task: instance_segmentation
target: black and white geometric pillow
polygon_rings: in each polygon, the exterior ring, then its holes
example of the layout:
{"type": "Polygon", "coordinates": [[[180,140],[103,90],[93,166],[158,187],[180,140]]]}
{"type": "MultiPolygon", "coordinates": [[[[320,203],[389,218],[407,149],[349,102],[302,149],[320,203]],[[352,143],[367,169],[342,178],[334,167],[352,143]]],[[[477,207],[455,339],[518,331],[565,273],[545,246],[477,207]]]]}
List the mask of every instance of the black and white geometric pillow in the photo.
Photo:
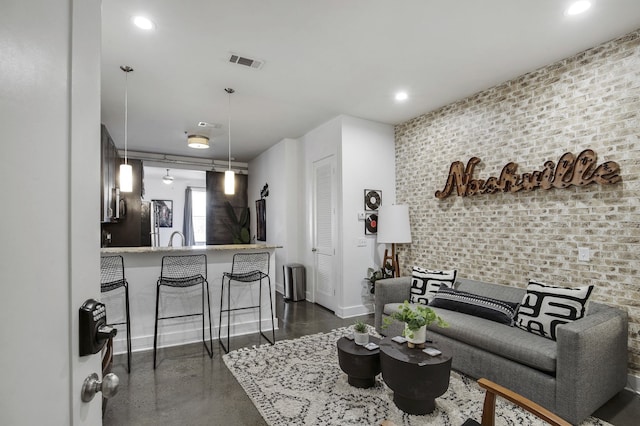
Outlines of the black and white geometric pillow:
{"type": "Polygon", "coordinates": [[[449,270],[445,271],[431,270],[418,267],[413,267],[412,273],[411,290],[411,303],[417,303],[427,305],[431,299],[435,296],[441,286],[453,288],[458,270],[449,270]]]}
{"type": "Polygon", "coordinates": [[[428,305],[431,307],[436,307],[463,313],[497,322],[511,326],[519,304],[515,303],[491,298],[484,296],[461,291],[455,289],[442,286],[435,296],[428,305]]]}
{"type": "Polygon", "coordinates": [[[527,331],[556,341],[556,329],[558,325],[569,323],[582,318],[585,314],[588,299],[593,289],[593,285],[572,288],[551,286],[546,284],[530,280],[524,297],[519,307],[514,321],[514,325],[527,331]]]}

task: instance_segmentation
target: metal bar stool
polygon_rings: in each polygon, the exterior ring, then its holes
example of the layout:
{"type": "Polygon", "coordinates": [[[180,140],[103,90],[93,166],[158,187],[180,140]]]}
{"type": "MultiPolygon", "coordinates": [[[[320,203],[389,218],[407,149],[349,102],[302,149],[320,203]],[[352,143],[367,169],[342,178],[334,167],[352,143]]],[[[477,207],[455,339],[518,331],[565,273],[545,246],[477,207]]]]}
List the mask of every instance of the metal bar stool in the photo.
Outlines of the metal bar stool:
{"type": "Polygon", "coordinates": [[[210,358],[213,358],[211,311],[209,292],[209,285],[207,279],[207,259],[205,254],[200,255],[163,256],[161,270],[161,274],[157,282],[155,323],[154,338],[154,370],[156,366],[157,343],[158,337],[158,320],[180,318],[195,316],[202,316],[202,336],[203,344],[210,358]],[[192,287],[197,285],[202,285],[202,311],[200,312],[178,315],[159,317],[159,302],[161,286],[165,286],[177,288],[181,288],[192,287]],[[205,312],[204,308],[205,300],[205,285],[208,310],[210,345],[206,346],[205,333],[205,312]]]}
{"type": "Polygon", "coordinates": [[[129,301],[128,284],[124,276],[124,264],[122,255],[108,256],[101,257],[101,293],[112,291],[124,286],[125,302],[125,322],[111,323],[108,325],[126,325],[127,333],[127,372],[130,373],[131,357],[131,331],[130,320],[129,301]]]}
{"type": "Polygon", "coordinates": [[[234,255],[231,272],[224,272],[222,280],[222,287],[220,303],[220,310],[218,339],[220,344],[227,354],[229,351],[230,345],[229,341],[230,337],[230,313],[233,311],[258,308],[259,314],[259,318],[258,322],[260,335],[273,345],[275,342],[275,331],[270,279],[269,274],[269,253],[265,252],[263,253],[239,253],[234,255]],[[235,281],[243,283],[259,282],[259,301],[257,305],[234,308],[230,308],[231,300],[231,281],[235,281]],[[265,278],[268,284],[272,329],[272,339],[269,339],[263,332],[261,328],[262,316],[261,316],[262,282],[265,278]],[[222,320],[222,313],[227,311],[227,345],[225,346],[221,338],[222,320]],[[225,285],[225,277],[228,283],[227,296],[227,309],[223,309],[223,304],[225,285]]]}

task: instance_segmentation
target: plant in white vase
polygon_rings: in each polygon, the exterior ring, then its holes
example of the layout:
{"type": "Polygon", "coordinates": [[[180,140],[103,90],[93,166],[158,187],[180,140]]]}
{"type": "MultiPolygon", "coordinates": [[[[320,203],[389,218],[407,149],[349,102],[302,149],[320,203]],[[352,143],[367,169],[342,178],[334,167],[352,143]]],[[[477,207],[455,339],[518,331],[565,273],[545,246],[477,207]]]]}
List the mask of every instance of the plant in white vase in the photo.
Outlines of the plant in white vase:
{"type": "Polygon", "coordinates": [[[369,340],[369,336],[368,331],[367,324],[361,321],[357,321],[353,326],[354,332],[354,338],[355,344],[360,345],[364,345],[368,344],[369,340]]]}
{"type": "Polygon", "coordinates": [[[405,326],[402,335],[407,338],[409,348],[416,346],[423,347],[426,340],[426,327],[435,321],[439,327],[447,327],[448,325],[441,317],[437,315],[435,311],[427,306],[417,304],[412,306],[405,300],[398,310],[388,317],[384,319],[383,329],[387,327],[394,321],[404,322],[405,326]]]}

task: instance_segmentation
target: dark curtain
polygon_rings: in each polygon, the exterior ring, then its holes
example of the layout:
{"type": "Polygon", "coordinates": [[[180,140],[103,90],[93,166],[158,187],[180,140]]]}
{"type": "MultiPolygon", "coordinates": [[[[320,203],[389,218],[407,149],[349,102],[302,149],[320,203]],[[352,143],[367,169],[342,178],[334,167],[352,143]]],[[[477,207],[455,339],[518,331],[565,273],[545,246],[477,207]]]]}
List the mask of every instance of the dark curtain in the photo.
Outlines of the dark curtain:
{"type": "Polygon", "coordinates": [[[192,199],[192,187],[187,187],[185,191],[184,216],[183,214],[183,232],[185,239],[185,246],[191,246],[195,245],[195,240],[193,224],[192,199]]]}

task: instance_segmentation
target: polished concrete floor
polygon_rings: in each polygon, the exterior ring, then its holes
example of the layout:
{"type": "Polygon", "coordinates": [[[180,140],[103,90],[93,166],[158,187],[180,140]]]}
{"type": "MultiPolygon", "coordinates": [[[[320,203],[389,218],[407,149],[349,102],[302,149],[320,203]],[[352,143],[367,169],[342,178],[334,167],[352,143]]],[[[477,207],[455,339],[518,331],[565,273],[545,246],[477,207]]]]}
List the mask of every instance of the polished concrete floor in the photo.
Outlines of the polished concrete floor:
{"type": "MultiPolygon", "coordinates": [[[[120,379],[119,392],[107,403],[103,425],[183,425],[187,426],[206,425],[262,425],[266,424],[246,394],[226,367],[222,359],[223,351],[214,339],[214,356],[210,360],[201,344],[195,344],[164,349],[158,351],[158,368],[153,370],[153,351],[133,353],[131,374],[126,373],[126,355],[115,356],[113,371],[120,379]]],[[[291,302],[286,304],[278,294],[276,306],[280,329],[276,333],[276,340],[289,339],[351,325],[357,319],[363,319],[372,325],[373,315],[359,318],[340,319],[324,308],[308,302],[291,302]]],[[[634,426],[640,424],[640,396],[624,390],[594,414],[616,426],[634,426]]],[[[266,342],[254,335],[231,338],[231,350],[266,342]]]]}

